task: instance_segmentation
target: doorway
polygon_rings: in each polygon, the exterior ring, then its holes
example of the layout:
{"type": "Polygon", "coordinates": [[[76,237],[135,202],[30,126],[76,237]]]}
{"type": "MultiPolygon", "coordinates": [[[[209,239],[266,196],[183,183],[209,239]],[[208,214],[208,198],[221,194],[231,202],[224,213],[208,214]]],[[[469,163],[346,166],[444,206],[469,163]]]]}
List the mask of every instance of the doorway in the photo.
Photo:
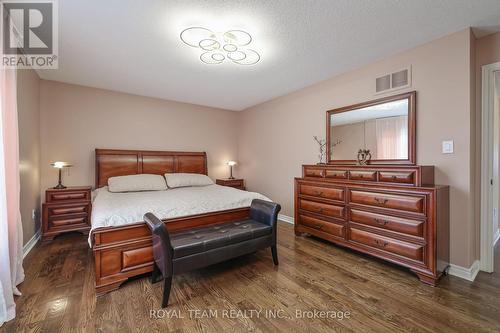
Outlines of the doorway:
{"type": "Polygon", "coordinates": [[[500,62],[493,64],[482,66],[482,155],[481,178],[481,239],[480,270],[490,273],[494,271],[494,259],[495,245],[500,236],[499,222],[500,208],[500,62]]]}

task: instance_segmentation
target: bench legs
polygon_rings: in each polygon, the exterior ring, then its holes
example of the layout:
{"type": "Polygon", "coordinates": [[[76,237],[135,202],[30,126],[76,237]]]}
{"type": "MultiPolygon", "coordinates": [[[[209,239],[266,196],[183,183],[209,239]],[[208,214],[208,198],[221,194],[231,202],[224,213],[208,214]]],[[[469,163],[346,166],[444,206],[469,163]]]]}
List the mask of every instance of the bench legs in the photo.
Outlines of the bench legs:
{"type": "Polygon", "coordinates": [[[153,270],[152,274],[151,281],[153,284],[158,282],[164,279],[164,287],[162,303],[162,308],[163,308],[167,307],[171,290],[172,280],[172,276],[164,278],[162,273],[161,271],[155,263],[153,266],[153,270]]]}
{"type": "MultiPolygon", "coordinates": [[[[162,303],[162,308],[164,308],[168,306],[169,298],[171,290],[172,280],[172,276],[169,277],[163,277],[162,274],[160,270],[156,264],[154,264],[153,267],[153,271],[151,280],[153,284],[160,281],[164,278],[164,287],[162,303]]],[[[272,256],[274,265],[279,265],[278,258],[277,247],[278,246],[275,245],[271,246],[272,256]]]]}
{"type": "Polygon", "coordinates": [[[163,278],[162,274],[160,270],[156,264],[155,262],[153,265],[153,270],[151,280],[152,284],[156,283],[162,280],[163,278]]]}
{"type": "Polygon", "coordinates": [[[273,260],[274,265],[278,265],[279,264],[278,259],[277,247],[278,246],[275,245],[271,246],[271,248],[273,260]]]}
{"type": "Polygon", "coordinates": [[[164,288],[162,304],[162,308],[164,308],[168,306],[169,299],[171,288],[172,280],[172,276],[168,277],[166,277],[164,281],[164,288]]]}

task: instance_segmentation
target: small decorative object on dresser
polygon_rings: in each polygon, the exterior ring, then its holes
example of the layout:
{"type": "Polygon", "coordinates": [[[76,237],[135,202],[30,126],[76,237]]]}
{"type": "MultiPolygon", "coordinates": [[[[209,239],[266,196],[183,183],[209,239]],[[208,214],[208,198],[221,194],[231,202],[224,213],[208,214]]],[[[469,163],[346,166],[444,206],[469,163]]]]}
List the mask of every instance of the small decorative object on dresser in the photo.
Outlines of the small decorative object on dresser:
{"type": "Polygon", "coordinates": [[[62,184],[62,169],[72,167],[72,165],[66,162],[56,161],[58,162],[55,162],[51,163],[51,166],[58,169],[58,185],[55,186],[54,189],[63,189],[67,188],[62,184]]]}
{"type": "Polygon", "coordinates": [[[328,165],[302,165],[303,176],[295,179],[295,235],[307,233],[345,247],[371,255],[408,268],[416,274],[422,282],[434,285],[449,266],[450,247],[449,238],[449,186],[434,185],[434,166],[416,166],[415,91],[327,112],[327,133],[328,165]],[[360,159],[366,162],[368,146],[376,158],[370,161],[370,165],[356,165],[357,161],[351,159],[362,144],[360,159]],[[342,147],[333,144],[340,136],[346,144],[342,147]]]}
{"type": "Polygon", "coordinates": [[[320,139],[316,136],[313,136],[314,140],[318,143],[319,147],[319,156],[318,154],[319,162],[317,163],[318,165],[327,164],[325,163],[326,159],[326,140],[324,139],[320,139]]]}
{"type": "Polygon", "coordinates": [[[69,187],[62,189],[47,189],[45,201],[43,205],[42,228],[42,240],[46,241],[51,240],[58,235],[65,232],[73,231],[77,231],[84,234],[88,234],[90,227],[91,199],[91,186],[83,187],[69,187]]]}
{"type": "Polygon", "coordinates": [[[241,190],[245,190],[244,181],[243,179],[238,179],[232,178],[234,179],[216,179],[216,184],[219,185],[231,187],[236,188],[241,190]]]}
{"type": "Polygon", "coordinates": [[[368,163],[371,159],[371,154],[369,149],[359,149],[357,156],[357,164],[360,165],[367,165],[368,163]]]}

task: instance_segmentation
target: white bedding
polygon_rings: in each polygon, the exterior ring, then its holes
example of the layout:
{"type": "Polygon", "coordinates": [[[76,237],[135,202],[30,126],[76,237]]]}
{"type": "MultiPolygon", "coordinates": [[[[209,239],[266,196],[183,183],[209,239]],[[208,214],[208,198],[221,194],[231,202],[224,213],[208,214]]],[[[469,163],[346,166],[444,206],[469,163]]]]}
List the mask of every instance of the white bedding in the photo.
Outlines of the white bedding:
{"type": "Polygon", "coordinates": [[[106,187],[95,190],[92,208],[91,225],[91,231],[101,227],[118,226],[143,221],[143,214],[151,212],[161,219],[171,218],[231,209],[249,207],[253,199],[271,200],[258,193],[245,191],[218,185],[207,185],[209,186],[177,188],[161,191],[115,193],[109,192],[106,187]]]}

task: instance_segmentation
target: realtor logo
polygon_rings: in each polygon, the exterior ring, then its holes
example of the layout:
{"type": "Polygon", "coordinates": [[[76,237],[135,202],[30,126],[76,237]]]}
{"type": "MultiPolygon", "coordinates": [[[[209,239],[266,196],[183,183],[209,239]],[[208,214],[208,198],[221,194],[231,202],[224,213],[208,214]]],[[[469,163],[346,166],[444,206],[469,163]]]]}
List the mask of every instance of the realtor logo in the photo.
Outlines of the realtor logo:
{"type": "Polygon", "coordinates": [[[56,0],[33,0],[29,1],[13,0],[0,0],[2,24],[1,23],[2,49],[2,67],[15,68],[54,69],[58,67],[57,45],[58,40],[57,31],[57,4],[56,0]]]}

